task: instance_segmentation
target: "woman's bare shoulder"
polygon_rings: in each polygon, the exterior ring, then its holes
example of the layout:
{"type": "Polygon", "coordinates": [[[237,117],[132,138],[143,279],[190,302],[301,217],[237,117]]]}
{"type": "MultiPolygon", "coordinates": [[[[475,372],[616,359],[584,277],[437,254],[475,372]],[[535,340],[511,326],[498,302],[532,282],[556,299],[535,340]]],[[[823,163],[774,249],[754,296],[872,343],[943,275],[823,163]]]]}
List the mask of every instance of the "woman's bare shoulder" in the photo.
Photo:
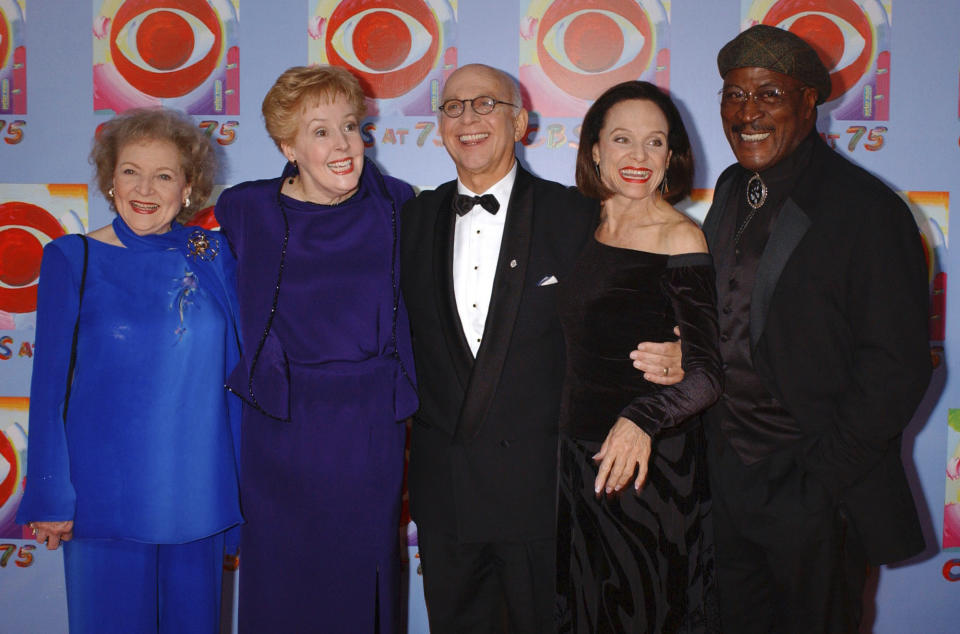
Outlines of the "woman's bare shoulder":
{"type": "Polygon", "coordinates": [[[673,213],[668,221],[663,224],[661,236],[664,244],[664,251],[671,255],[690,253],[708,253],[708,248],[705,238],[699,226],[691,219],[681,212],[671,208],[673,213]]]}

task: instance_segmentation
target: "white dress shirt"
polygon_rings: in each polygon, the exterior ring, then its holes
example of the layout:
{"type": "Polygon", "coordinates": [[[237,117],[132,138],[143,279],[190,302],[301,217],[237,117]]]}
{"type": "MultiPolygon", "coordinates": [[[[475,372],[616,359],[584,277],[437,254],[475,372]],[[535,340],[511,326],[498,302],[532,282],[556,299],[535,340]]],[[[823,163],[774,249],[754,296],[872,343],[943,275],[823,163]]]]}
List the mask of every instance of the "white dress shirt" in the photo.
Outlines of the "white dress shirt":
{"type": "Polygon", "coordinates": [[[484,192],[471,192],[458,179],[457,186],[459,193],[473,196],[491,194],[495,196],[500,206],[497,214],[491,214],[478,205],[463,216],[457,216],[455,223],[453,254],[453,283],[458,313],[469,346],[475,358],[481,343],[488,311],[510,197],[517,173],[517,162],[506,176],[484,192]]]}

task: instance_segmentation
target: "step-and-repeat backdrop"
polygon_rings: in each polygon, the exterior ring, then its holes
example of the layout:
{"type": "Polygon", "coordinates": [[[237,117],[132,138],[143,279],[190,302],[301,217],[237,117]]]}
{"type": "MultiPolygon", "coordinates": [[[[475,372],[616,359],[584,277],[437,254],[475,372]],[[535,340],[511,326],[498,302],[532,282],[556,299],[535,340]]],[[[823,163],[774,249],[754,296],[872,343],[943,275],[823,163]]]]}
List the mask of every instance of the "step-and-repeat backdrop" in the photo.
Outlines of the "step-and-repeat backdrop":
{"type": "MultiPolygon", "coordinates": [[[[820,110],[818,129],[834,149],[877,174],[910,204],[922,235],[930,271],[930,347],[936,370],[929,394],[905,437],[904,454],[924,520],[928,547],[916,560],[880,570],[872,579],[866,627],[884,633],[957,631],[960,609],[960,390],[950,370],[960,364],[954,328],[949,326],[948,276],[958,263],[948,250],[950,203],[960,171],[960,2],[931,0],[275,0],[0,0],[0,632],[66,632],[61,553],[38,549],[13,519],[23,490],[29,439],[28,402],[35,324],[36,287],[43,244],[61,235],[92,230],[112,220],[105,201],[90,187],[92,171],[86,159],[96,126],[130,107],[160,105],[187,111],[219,146],[224,162],[221,185],[277,175],[284,162],[263,129],[259,103],[277,75],[292,64],[327,63],[342,65],[360,76],[371,102],[362,130],[368,156],[389,173],[427,189],[456,176],[436,131],[436,111],[443,79],[459,65],[480,61],[503,69],[520,80],[532,122],[518,150],[522,161],[540,176],[571,184],[581,116],[604,87],[638,77],[668,89],[680,107],[693,140],[697,164],[696,191],[683,208],[700,220],[707,211],[715,178],[733,159],[720,127],[716,52],[739,31],[759,22],[789,29],[814,42],[831,72],[834,92],[820,110]]],[[[405,519],[409,558],[409,631],[427,632],[417,556],[416,527],[405,519]]]]}

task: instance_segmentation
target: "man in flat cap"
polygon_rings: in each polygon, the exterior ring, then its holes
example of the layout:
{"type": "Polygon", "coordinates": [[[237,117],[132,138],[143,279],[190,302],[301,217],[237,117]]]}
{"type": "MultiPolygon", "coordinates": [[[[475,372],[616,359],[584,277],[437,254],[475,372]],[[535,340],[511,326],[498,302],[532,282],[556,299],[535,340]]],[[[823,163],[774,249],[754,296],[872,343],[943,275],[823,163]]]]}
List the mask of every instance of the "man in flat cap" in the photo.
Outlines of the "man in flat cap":
{"type": "Polygon", "coordinates": [[[725,395],[706,415],[722,616],[725,632],[857,632],[867,566],[899,561],[924,548],[918,518],[901,460],[901,436],[927,388],[931,370],[927,338],[927,275],[917,227],[906,205],[886,185],[827,146],[815,131],[817,108],[830,94],[830,76],[813,49],[800,38],[779,28],[760,25],[744,31],[720,50],[717,63],[722,77],[721,119],[737,162],[722,173],[703,228],[717,267],[720,342],[725,374],[725,395]]]}

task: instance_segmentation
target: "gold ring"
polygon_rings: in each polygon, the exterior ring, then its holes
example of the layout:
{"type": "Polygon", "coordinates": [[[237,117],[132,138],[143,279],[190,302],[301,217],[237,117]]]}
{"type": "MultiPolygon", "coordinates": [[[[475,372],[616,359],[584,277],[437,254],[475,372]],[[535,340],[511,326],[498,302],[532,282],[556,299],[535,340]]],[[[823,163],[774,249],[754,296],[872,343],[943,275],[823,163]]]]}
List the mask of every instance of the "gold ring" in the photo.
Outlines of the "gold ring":
{"type": "Polygon", "coordinates": [[[669,368],[668,367],[664,367],[663,370],[663,374],[664,376],[668,376],[669,372],[669,368]]]}

